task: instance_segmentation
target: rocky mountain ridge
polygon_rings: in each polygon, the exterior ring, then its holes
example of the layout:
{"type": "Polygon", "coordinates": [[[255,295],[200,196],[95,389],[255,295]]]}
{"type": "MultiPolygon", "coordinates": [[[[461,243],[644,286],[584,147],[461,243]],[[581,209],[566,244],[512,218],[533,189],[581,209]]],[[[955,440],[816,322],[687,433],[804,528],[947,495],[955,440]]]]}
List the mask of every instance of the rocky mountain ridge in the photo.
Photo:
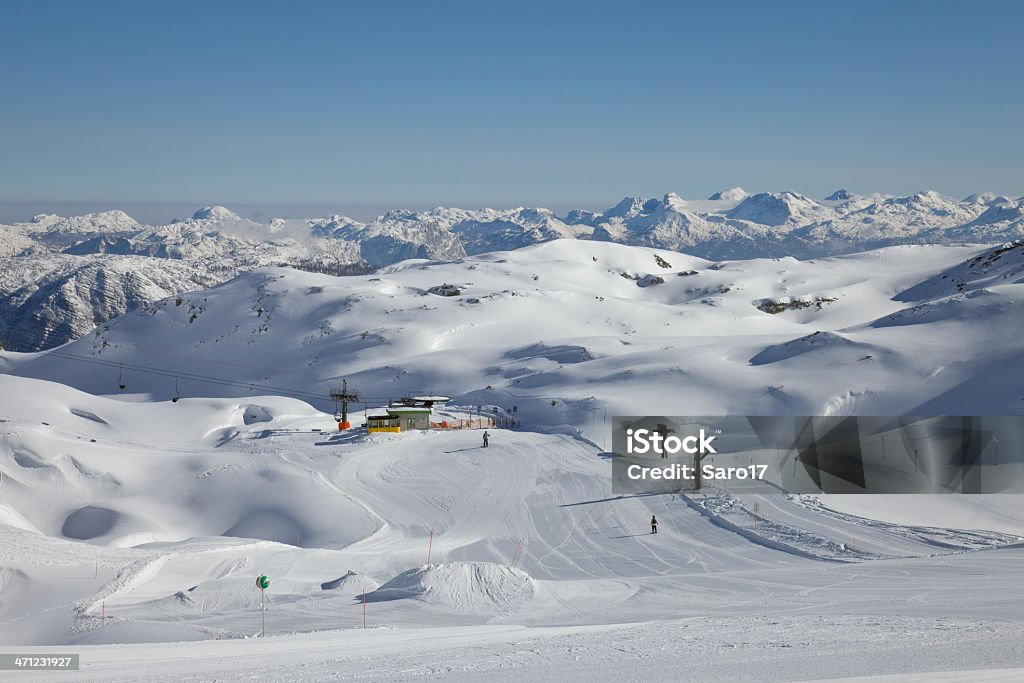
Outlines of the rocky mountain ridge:
{"type": "Polygon", "coordinates": [[[451,260],[488,252],[515,249],[557,239],[602,241],[671,250],[714,260],[789,256],[804,260],[902,244],[996,244],[1024,238],[1024,201],[983,192],[958,200],[928,190],[908,196],[858,195],[842,189],[819,201],[791,191],[750,194],[738,187],[716,193],[706,200],[690,200],[672,192],[661,198],[627,197],[602,213],[577,208],[563,216],[542,208],[482,209],[435,208],[425,211],[391,210],[366,223],[341,215],[304,219],[273,219],[267,224],[244,218],[221,206],[203,207],[188,218],[160,226],[144,226],[119,209],[69,218],[44,213],[27,222],[0,226],[0,343],[10,350],[35,351],[66,343],[128,310],[167,296],[214,285],[261,266],[288,266],[332,274],[357,273],[409,259],[451,260]]]}

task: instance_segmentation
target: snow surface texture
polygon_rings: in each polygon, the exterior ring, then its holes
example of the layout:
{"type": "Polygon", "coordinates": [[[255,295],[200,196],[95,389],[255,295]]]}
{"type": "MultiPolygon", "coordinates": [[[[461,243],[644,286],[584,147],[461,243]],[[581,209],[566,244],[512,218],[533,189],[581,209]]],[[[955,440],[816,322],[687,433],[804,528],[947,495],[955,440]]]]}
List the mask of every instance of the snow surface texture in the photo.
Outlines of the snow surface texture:
{"type": "MultiPolygon", "coordinates": [[[[1024,410],[1024,392],[1006,377],[1022,375],[1024,243],[999,247],[901,246],[821,260],[769,259],[714,262],[661,250],[573,240],[558,240],[521,249],[441,262],[405,261],[370,275],[339,278],[287,269],[259,269],[213,289],[164,299],[105,324],[91,334],[46,355],[5,353],[6,372],[65,383],[90,393],[168,401],[179,389],[184,396],[234,396],[242,388],[271,386],[323,397],[344,376],[368,401],[439,392],[464,405],[512,408],[527,422],[555,427],[571,425],[599,445],[610,416],[636,414],[713,414],[884,415],[895,414],[1018,414],[1024,410]],[[203,381],[203,377],[233,380],[232,387],[203,381]]],[[[317,408],[334,411],[332,403],[320,401],[317,408]]]]}
{"type": "Polygon", "coordinates": [[[1019,680],[1024,673],[1020,567],[1024,554],[1024,505],[1017,496],[766,496],[715,490],[693,495],[610,496],[610,466],[601,449],[614,414],[1019,414],[1024,407],[1020,385],[1005,379],[1022,375],[1021,247],[904,246],[821,260],[770,259],[713,262],[660,249],[558,239],[520,249],[441,262],[406,261],[367,275],[338,278],[284,268],[261,269],[214,288],[159,300],[104,325],[77,342],[43,354],[0,353],[0,642],[6,650],[82,652],[83,672],[32,674],[40,680],[209,680],[401,679],[443,676],[453,680],[677,680],[745,681],[867,676],[909,680],[1019,680]],[[449,418],[517,407],[519,430],[492,429],[487,450],[475,430],[366,435],[357,405],[351,433],[338,433],[324,396],[341,376],[373,406],[408,393],[452,395],[449,418]],[[259,574],[269,575],[267,638],[260,640],[259,574]],[[267,393],[309,392],[311,403],[267,393]],[[656,537],[647,532],[652,513],[661,523],[656,537]]]}
{"type": "MultiPolygon", "coordinates": [[[[82,652],[85,671],[71,675],[39,674],[41,680],[135,680],[143,670],[151,680],[258,678],[262,680],[378,679],[444,675],[451,678],[673,679],[679,656],[699,650],[692,672],[703,680],[802,679],[838,675],[957,671],[963,679],[989,680],[987,669],[1021,667],[1019,562],[1024,554],[1024,512],[1015,497],[913,497],[938,510],[954,499],[972,531],[877,521],[915,514],[904,499],[871,497],[871,518],[840,511],[844,498],[709,495],[608,497],[607,462],[583,441],[563,435],[496,430],[486,451],[474,431],[367,435],[318,431],[333,420],[287,398],[252,397],[271,419],[245,425],[245,405],[226,399],[136,404],[95,397],[39,380],[3,376],[3,510],[9,517],[0,529],[0,616],[4,646],[61,646],[82,652]],[[285,542],[218,537],[240,515],[265,509],[267,500],[307,532],[285,542]],[[87,504],[122,512],[117,527],[84,543],[62,539],[58,523],[87,504]],[[268,639],[257,643],[260,595],[253,580],[269,574],[268,639]],[[30,443],[48,444],[35,467],[18,466],[30,443]],[[657,537],[646,532],[651,513],[662,522],[657,537]],[[226,427],[237,433],[223,444],[216,435],[226,427]],[[109,648],[109,643],[168,643],[109,648]],[[177,641],[214,640],[184,648],[177,641]],[[365,593],[368,630],[361,631],[365,593]],[[83,404],[96,419],[80,417],[83,404]]],[[[251,528],[253,534],[277,535],[274,521],[251,528]]]]}
{"type": "Polygon", "coordinates": [[[172,294],[180,294],[216,284],[260,266],[281,265],[334,274],[361,271],[411,258],[452,259],[566,238],[605,241],[679,251],[710,259],[769,257],[821,257],[898,244],[952,244],[1004,242],[1024,237],[1024,208],[1021,201],[986,193],[972,195],[960,201],[930,191],[904,197],[882,195],[858,196],[841,189],[820,202],[793,192],[750,193],[733,187],[704,200],[689,200],[671,192],[660,199],[628,197],[604,212],[575,210],[562,217],[542,208],[464,210],[440,207],[427,211],[390,210],[367,224],[340,215],[304,220],[272,219],[268,225],[239,217],[222,206],[205,207],[186,220],[163,226],[142,226],[120,210],[75,217],[40,215],[30,222],[0,227],[0,258],[4,259],[0,285],[0,343],[10,350],[33,351],[60,345],[129,310],[172,294]]]}

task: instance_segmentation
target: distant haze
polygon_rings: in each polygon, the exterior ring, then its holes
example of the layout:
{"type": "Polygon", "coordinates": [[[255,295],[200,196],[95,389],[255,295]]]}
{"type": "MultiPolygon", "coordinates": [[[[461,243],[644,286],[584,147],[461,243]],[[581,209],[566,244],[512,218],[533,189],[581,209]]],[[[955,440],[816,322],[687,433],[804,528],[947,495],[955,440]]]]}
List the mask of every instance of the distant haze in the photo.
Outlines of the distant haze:
{"type": "MultiPolygon", "coordinates": [[[[471,209],[478,208],[506,209],[520,206],[531,207],[541,206],[539,202],[414,202],[391,204],[326,203],[322,204],[256,204],[249,202],[232,202],[212,199],[187,202],[155,202],[82,200],[78,201],[58,200],[28,200],[0,201],[0,224],[29,221],[33,216],[44,213],[71,216],[117,209],[123,210],[141,223],[155,225],[167,224],[175,219],[185,219],[204,206],[223,205],[244,218],[265,223],[274,218],[315,218],[340,214],[362,221],[369,221],[391,209],[425,210],[441,205],[471,209]]],[[[542,206],[561,214],[579,208],[599,211],[615,204],[622,197],[616,197],[596,205],[580,202],[557,202],[542,206]]]]}

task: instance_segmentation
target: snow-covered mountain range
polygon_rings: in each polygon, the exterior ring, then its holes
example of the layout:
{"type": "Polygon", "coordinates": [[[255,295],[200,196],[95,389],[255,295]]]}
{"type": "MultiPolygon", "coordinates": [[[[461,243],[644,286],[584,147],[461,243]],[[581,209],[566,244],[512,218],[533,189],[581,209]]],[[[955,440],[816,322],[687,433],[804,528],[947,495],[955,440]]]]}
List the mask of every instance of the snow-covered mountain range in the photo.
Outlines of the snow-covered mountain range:
{"type": "Polygon", "coordinates": [[[11,350],[34,351],[68,342],[121,313],[174,293],[182,293],[228,280],[237,274],[265,266],[290,266],[327,273],[359,272],[411,258],[452,259],[559,239],[603,241],[677,251],[708,259],[741,259],[790,256],[801,259],[835,255],[900,244],[949,244],[1000,243],[1024,237],[1024,201],[982,193],[957,200],[929,191],[905,197],[875,195],[861,196],[840,189],[821,202],[792,192],[750,194],[733,187],[704,200],[690,200],[671,193],[659,199],[628,197],[603,213],[576,209],[562,216],[541,208],[392,210],[367,223],[339,215],[312,219],[272,219],[268,224],[245,219],[220,206],[201,208],[191,218],[162,226],[143,226],[120,210],[73,217],[38,215],[31,222],[0,226],[0,343],[11,350]]]}

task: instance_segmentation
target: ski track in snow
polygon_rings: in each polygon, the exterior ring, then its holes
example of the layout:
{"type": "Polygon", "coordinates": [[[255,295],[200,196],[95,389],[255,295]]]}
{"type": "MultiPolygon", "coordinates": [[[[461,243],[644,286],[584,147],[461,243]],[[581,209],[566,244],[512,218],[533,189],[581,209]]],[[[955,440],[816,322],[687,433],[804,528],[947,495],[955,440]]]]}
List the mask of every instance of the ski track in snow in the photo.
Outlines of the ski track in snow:
{"type": "Polygon", "coordinates": [[[823,501],[812,496],[786,496],[797,504],[826,516],[840,521],[857,525],[873,530],[878,530],[935,549],[934,555],[1019,546],[1024,543],[1024,536],[985,531],[902,525],[861,517],[831,509],[823,501]]]}
{"type": "MultiPolygon", "coordinates": [[[[862,640],[860,647],[877,647],[881,633],[906,628],[948,633],[961,640],[987,627],[996,644],[984,648],[986,665],[1016,666],[1023,660],[1007,645],[1018,632],[1002,592],[988,589],[1013,577],[1013,561],[1024,549],[1019,536],[1003,533],[906,526],[840,513],[811,497],[735,494],[712,490],[682,495],[608,496],[608,464],[586,440],[563,435],[494,430],[490,449],[479,448],[477,431],[331,437],[307,427],[323,419],[313,415],[271,433],[259,424],[228,442],[151,448],[145,462],[182,465],[199,458],[188,477],[202,480],[252,469],[305,497],[315,490],[352,503],[364,520],[361,535],[335,547],[299,547],[246,539],[199,538],[124,549],[65,541],[3,526],[0,559],[43,589],[53,586],[53,601],[6,607],[0,590],[0,624],[25,626],[35,645],[62,643],[85,651],[103,680],[127,680],[128,671],[107,658],[104,642],[229,639],[244,648],[255,629],[260,596],[252,581],[261,572],[273,577],[268,596],[268,642],[338,637],[288,667],[257,657],[241,669],[261,679],[377,679],[427,676],[513,678],[522,675],[631,678],[637,665],[653,676],[672,677],[652,655],[686,648],[692,628],[706,629],[704,655],[719,668],[705,671],[707,680],[757,680],[741,656],[772,656],[783,679],[787,652],[807,674],[827,672],[810,664],[812,650],[837,647],[825,631],[806,637],[825,620],[862,640]],[[954,562],[975,606],[942,625],[952,604],[945,562],[954,562]],[[419,660],[406,649],[391,650],[392,635],[403,632],[431,641],[419,660]],[[365,652],[348,654],[346,667],[337,668],[338,641],[348,650],[353,639],[370,639],[365,652]],[[103,576],[91,581],[66,577],[67,572],[85,573],[88,561],[104,568],[103,576]],[[346,590],[322,591],[320,584],[354,570],[346,590]],[[362,587],[369,593],[370,630],[360,632],[362,587]],[[512,561],[532,587],[526,592],[508,583],[512,561]],[[379,585],[407,573],[403,590],[377,593],[379,585]],[[459,629],[475,626],[488,645],[473,645],[459,629]],[[433,575],[469,577],[467,583],[433,585],[433,575]],[[646,532],[651,513],[662,521],[657,537],[646,532]],[[431,569],[423,571],[432,529],[431,569]]],[[[80,445],[76,456],[89,468],[121,450],[136,453],[141,440],[128,435],[102,447],[80,445]]],[[[866,669],[850,657],[840,672],[901,671],[909,653],[894,647],[886,668],[866,669]]],[[[201,678],[207,674],[170,662],[153,680],[201,678]]],[[[934,666],[961,667],[934,641],[924,647],[934,666]]],[[[73,428],[43,432],[63,444],[82,444],[73,428]]],[[[115,456],[118,480],[132,482],[132,470],[115,456]]],[[[175,645],[138,645],[160,658],[175,645]]],[[[9,434],[39,430],[26,422],[9,434]]],[[[932,665],[911,658],[916,672],[932,665]]]]}

